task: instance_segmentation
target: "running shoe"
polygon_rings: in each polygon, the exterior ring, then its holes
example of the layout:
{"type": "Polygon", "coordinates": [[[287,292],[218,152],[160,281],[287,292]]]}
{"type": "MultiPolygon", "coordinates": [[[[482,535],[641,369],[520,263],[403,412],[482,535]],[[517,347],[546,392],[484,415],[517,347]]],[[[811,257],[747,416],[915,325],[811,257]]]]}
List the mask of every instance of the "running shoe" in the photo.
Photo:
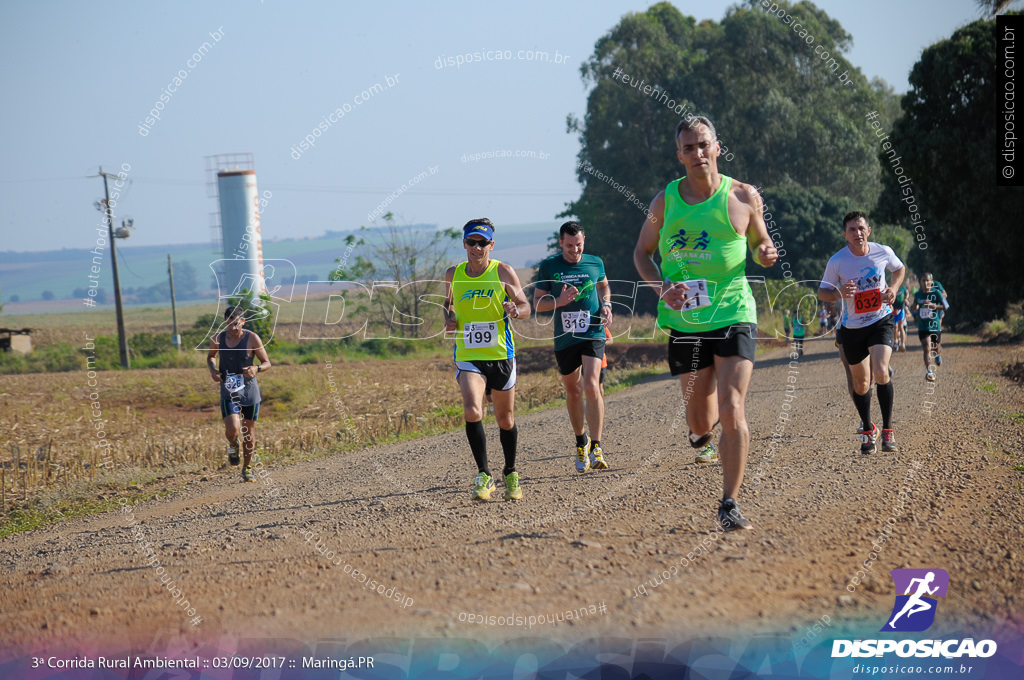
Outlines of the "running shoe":
{"type": "Polygon", "coordinates": [[[929,368],[926,372],[925,379],[930,382],[935,382],[936,378],[934,372],[929,368]]]}
{"type": "Polygon", "coordinates": [[[587,451],[590,445],[590,439],[588,435],[584,446],[576,446],[576,457],[575,468],[578,473],[584,473],[590,469],[590,460],[588,456],[587,451]]]}
{"type": "Polygon", "coordinates": [[[590,448],[590,467],[596,470],[605,470],[609,468],[609,466],[603,458],[603,452],[600,445],[594,445],[592,444],[590,448]]]}
{"type": "Polygon", "coordinates": [[[522,498],[522,490],[519,484],[519,476],[517,472],[514,472],[504,476],[505,488],[505,500],[518,500],[522,498]]]}
{"type": "Polygon", "coordinates": [[[242,468],[242,476],[243,482],[254,482],[254,477],[252,467],[247,465],[242,468]]]}
{"type": "Polygon", "coordinates": [[[942,359],[941,355],[936,355],[935,361],[936,365],[937,366],[941,366],[942,360],[942,359]]]}
{"type": "Polygon", "coordinates": [[[711,442],[707,442],[695,456],[695,463],[714,463],[719,461],[719,456],[714,446],[711,442]]]}
{"type": "Polygon", "coordinates": [[[688,438],[691,446],[696,449],[699,449],[705,446],[713,437],[714,428],[719,423],[717,422],[708,433],[696,438],[692,431],[689,431],[688,438]]]}
{"type": "Polygon", "coordinates": [[[879,432],[879,428],[873,422],[871,430],[860,430],[861,450],[860,448],[862,454],[872,454],[877,451],[876,444],[879,432]]]}
{"type": "Polygon", "coordinates": [[[901,352],[906,353],[907,349],[906,345],[907,344],[903,343],[901,345],[901,352]]]}
{"type": "Polygon", "coordinates": [[[488,500],[492,491],[495,487],[493,480],[488,474],[481,472],[476,476],[474,483],[474,488],[472,496],[473,500],[488,500]]]}
{"type": "Polygon", "coordinates": [[[229,445],[227,453],[228,453],[228,460],[230,465],[235,466],[239,465],[240,461],[239,448],[237,441],[234,445],[229,445]]]}
{"type": "Polygon", "coordinates": [[[720,502],[718,510],[718,519],[725,532],[741,529],[752,530],[752,525],[742,514],[736,502],[732,499],[725,499],[720,502]]]}
{"type": "Polygon", "coordinates": [[[898,447],[895,441],[894,436],[893,429],[889,428],[890,429],[882,429],[882,452],[894,452],[898,451],[898,447]]]}

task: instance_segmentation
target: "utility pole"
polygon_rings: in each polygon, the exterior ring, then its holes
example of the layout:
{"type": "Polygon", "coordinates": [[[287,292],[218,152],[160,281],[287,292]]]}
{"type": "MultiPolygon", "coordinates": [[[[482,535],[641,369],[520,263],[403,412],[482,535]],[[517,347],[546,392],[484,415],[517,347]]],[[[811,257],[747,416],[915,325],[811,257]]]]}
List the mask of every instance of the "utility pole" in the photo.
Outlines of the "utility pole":
{"type": "Polygon", "coordinates": [[[173,331],[173,335],[172,342],[176,347],[179,353],[181,352],[181,339],[178,330],[176,311],[176,302],[173,275],[172,256],[168,252],[168,269],[170,285],[170,295],[172,307],[173,331]]]}
{"type": "Polygon", "coordinates": [[[100,165],[98,176],[102,176],[104,181],[105,193],[104,213],[107,224],[111,250],[115,300],[117,326],[119,341],[120,362],[123,369],[130,369],[128,349],[123,317],[122,300],[116,249],[116,240],[113,227],[113,213],[110,206],[110,198],[108,177],[117,177],[116,173],[105,173],[100,165]]]}

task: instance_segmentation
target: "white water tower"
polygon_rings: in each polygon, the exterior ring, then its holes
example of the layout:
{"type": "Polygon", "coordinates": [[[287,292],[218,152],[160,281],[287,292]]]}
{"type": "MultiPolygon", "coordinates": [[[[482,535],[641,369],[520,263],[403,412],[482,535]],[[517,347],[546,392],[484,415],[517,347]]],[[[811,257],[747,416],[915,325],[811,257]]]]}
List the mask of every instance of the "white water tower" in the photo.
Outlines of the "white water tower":
{"type": "Polygon", "coordinates": [[[234,295],[245,289],[257,294],[265,292],[259,197],[252,153],[223,154],[207,157],[207,170],[210,195],[218,199],[219,212],[212,215],[212,224],[215,240],[220,242],[219,254],[222,258],[218,275],[221,296],[234,295]]]}

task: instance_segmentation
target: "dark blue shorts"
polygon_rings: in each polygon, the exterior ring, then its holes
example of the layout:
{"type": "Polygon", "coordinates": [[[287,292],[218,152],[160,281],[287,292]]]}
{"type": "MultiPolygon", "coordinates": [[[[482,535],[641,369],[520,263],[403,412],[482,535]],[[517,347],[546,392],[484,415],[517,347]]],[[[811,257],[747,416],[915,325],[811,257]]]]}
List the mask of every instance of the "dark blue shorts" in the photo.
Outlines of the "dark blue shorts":
{"type": "Polygon", "coordinates": [[[254,421],[258,421],[259,403],[252,405],[243,405],[230,399],[222,399],[221,404],[222,417],[225,418],[233,414],[240,414],[244,420],[254,421]]]}

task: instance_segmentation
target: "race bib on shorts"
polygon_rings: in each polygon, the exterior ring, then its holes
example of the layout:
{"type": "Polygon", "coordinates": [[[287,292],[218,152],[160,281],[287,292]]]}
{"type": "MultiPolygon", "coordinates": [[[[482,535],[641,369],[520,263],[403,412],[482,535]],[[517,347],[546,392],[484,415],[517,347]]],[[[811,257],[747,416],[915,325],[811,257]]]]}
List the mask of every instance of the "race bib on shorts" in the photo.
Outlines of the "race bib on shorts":
{"type": "Polygon", "coordinates": [[[492,347],[498,345],[497,322],[474,322],[472,323],[466,323],[464,327],[464,344],[467,349],[476,348],[492,347]]]}
{"type": "Polygon", "coordinates": [[[932,309],[923,307],[919,309],[919,318],[924,319],[931,319],[935,317],[935,311],[932,309]]]}
{"type": "Polygon", "coordinates": [[[881,289],[874,289],[856,292],[854,296],[854,308],[856,314],[875,312],[881,309],[881,289]]]}
{"type": "Polygon", "coordinates": [[[226,374],[224,384],[228,392],[235,393],[241,391],[245,388],[244,376],[240,374],[226,374]]]}
{"type": "Polygon", "coordinates": [[[685,296],[682,305],[681,310],[693,310],[708,306],[712,303],[709,295],[708,286],[706,279],[694,279],[683,282],[690,288],[684,294],[685,296]]]}
{"type": "Polygon", "coordinates": [[[563,329],[569,333],[584,333],[590,328],[590,311],[577,311],[575,312],[562,312],[561,316],[563,329]]]}

